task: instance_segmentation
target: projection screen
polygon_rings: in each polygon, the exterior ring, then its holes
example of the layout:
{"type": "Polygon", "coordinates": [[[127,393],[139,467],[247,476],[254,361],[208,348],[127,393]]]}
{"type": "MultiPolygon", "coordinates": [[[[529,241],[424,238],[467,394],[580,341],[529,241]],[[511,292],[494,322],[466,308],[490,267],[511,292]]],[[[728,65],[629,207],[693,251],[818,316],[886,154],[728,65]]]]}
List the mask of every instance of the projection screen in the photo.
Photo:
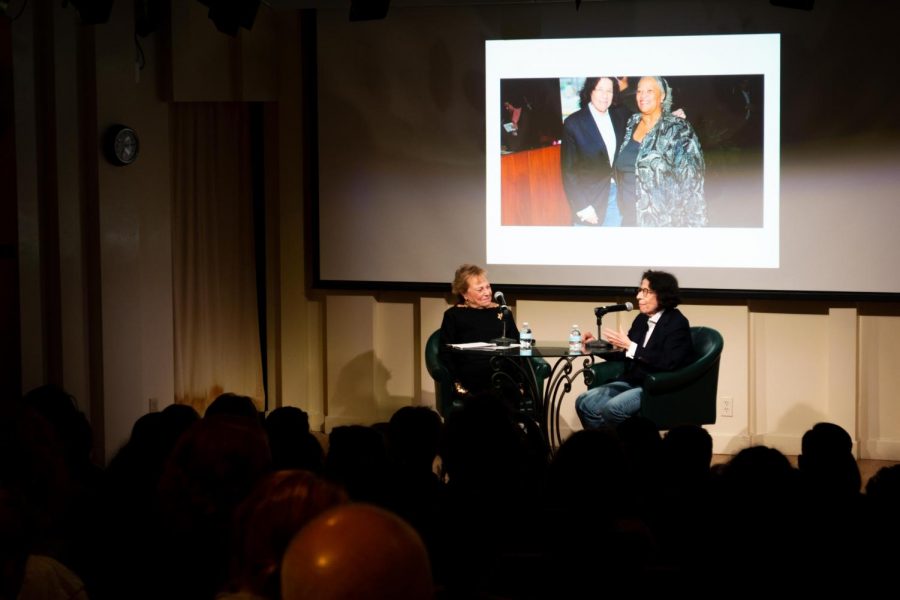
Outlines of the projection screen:
{"type": "MultiPolygon", "coordinates": [[[[748,293],[900,294],[900,278],[886,276],[899,258],[893,229],[900,220],[900,140],[896,113],[887,129],[864,118],[869,98],[897,93],[897,77],[883,78],[877,65],[846,52],[874,32],[849,25],[857,8],[832,3],[800,16],[764,3],[730,2],[727,10],[713,2],[585,2],[578,13],[562,3],[493,6],[393,7],[385,20],[349,23],[345,11],[317,11],[316,84],[318,189],[311,200],[316,210],[315,283],[318,287],[425,288],[448,284],[456,267],[464,261],[484,265],[494,283],[556,291],[583,287],[616,289],[633,286],[644,268],[671,269],[687,289],[748,293]],[[559,191],[558,133],[565,115],[574,110],[572,91],[584,77],[601,75],[622,77],[663,76],[672,84],[674,102],[697,132],[706,158],[707,226],[697,228],[573,227],[559,191]],[[544,127],[537,142],[516,150],[504,146],[504,95],[524,95],[544,127]],[[837,27],[845,31],[841,48],[835,47],[831,34],[837,27]]],[[[897,36],[884,34],[883,44],[897,50],[897,36]]],[[[887,25],[869,23],[876,35],[887,25]]]]}

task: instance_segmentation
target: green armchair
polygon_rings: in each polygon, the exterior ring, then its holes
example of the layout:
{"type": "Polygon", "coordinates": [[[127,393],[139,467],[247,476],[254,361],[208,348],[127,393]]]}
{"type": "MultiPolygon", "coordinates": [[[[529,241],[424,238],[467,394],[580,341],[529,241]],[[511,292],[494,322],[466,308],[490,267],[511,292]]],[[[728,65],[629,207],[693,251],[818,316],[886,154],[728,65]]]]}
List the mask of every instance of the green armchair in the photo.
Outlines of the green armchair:
{"type": "MultiPolygon", "coordinates": [[[[439,413],[446,417],[453,410],[461,405],[461,400],[455,391],[453,378],[449,370],[442,360],[440,353],[440,329],[430,335],[427,341],[425,349],[425,361],[428,372],[434,380],[435,385],[436,407],[439,413]]],[[[531,357],[535,380],[540,395],[542,392],[545,379],[550,373],[550,365],[541,357],[531,357]]]]}
{"type": "MultiPolygon", "coordinates": [[[[655,423],[660,430],[666,430],[681,424],[714,424],[716,420],[716,399],[720,359],[724,344],[722,336],[717,330],[707,327],[690,327],[696,357],[689,365],[675,371],[652,374],[644,381],[642,403],[639,414],[655,423]]],[[[592,365],[594,378],[589,387],[593,388],[615,379],[623,372],[624,362],[608,361],[592,365]]]]}

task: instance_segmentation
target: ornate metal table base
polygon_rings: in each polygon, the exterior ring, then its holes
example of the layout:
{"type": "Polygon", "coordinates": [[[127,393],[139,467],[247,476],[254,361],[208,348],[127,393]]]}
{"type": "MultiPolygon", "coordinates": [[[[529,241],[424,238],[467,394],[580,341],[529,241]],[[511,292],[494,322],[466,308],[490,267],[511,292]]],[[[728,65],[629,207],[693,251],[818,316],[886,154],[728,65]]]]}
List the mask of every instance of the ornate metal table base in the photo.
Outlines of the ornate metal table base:
{"type": "Polygon", "coordinates": [[[560,414],[563,399],[571,391],[573,382],[581,375],[589,386],[594,378],[590,367],[597,361],[595,355],[590,353],[570,353],[567,347],[536,347],[531,351],[522,351],[518,348],[498,350],[490,359],[493,372],[492,385],[499,390],[512,386],[519,387],[524,392],[523,397],[532,399],[533,405],[519,407],[522,411],[541,423],[542,430],[551,453],[561,445],[560,414]],[[539,385],[534,363],[530,358],[538,355],[552,365],[549,376],[544,379],[543,386],[539,385]]]}

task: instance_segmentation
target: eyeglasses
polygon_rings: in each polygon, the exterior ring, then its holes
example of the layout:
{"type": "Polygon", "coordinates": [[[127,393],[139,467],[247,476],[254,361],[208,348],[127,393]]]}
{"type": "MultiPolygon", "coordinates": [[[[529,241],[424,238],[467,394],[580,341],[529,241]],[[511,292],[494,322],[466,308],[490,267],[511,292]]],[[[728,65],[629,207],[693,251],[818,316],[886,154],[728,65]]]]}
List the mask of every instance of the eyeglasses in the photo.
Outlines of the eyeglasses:
{"type": "Polygon", "coordinates": [[[644,296],[655,295],[656,292],[648,288],[638,288],[637,291],[637,295],[639,295],[643,294],[644,296]]]}

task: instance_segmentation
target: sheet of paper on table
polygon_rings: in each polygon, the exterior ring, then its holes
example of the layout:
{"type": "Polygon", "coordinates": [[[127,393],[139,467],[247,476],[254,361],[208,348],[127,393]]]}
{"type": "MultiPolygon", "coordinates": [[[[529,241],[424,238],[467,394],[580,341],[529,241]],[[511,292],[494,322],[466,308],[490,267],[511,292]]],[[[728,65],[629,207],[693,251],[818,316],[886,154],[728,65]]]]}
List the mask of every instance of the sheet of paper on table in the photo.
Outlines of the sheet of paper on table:
{"type": "Polygon", "coordinates": [[[487,342],[469,342],[471,343],[449,344],[450,347],[457,349],[476,349],[491,350],[501,348],[512,348],[519,347],[519,344],[514,343],[507,346],[500,346],[487,342]]]}

